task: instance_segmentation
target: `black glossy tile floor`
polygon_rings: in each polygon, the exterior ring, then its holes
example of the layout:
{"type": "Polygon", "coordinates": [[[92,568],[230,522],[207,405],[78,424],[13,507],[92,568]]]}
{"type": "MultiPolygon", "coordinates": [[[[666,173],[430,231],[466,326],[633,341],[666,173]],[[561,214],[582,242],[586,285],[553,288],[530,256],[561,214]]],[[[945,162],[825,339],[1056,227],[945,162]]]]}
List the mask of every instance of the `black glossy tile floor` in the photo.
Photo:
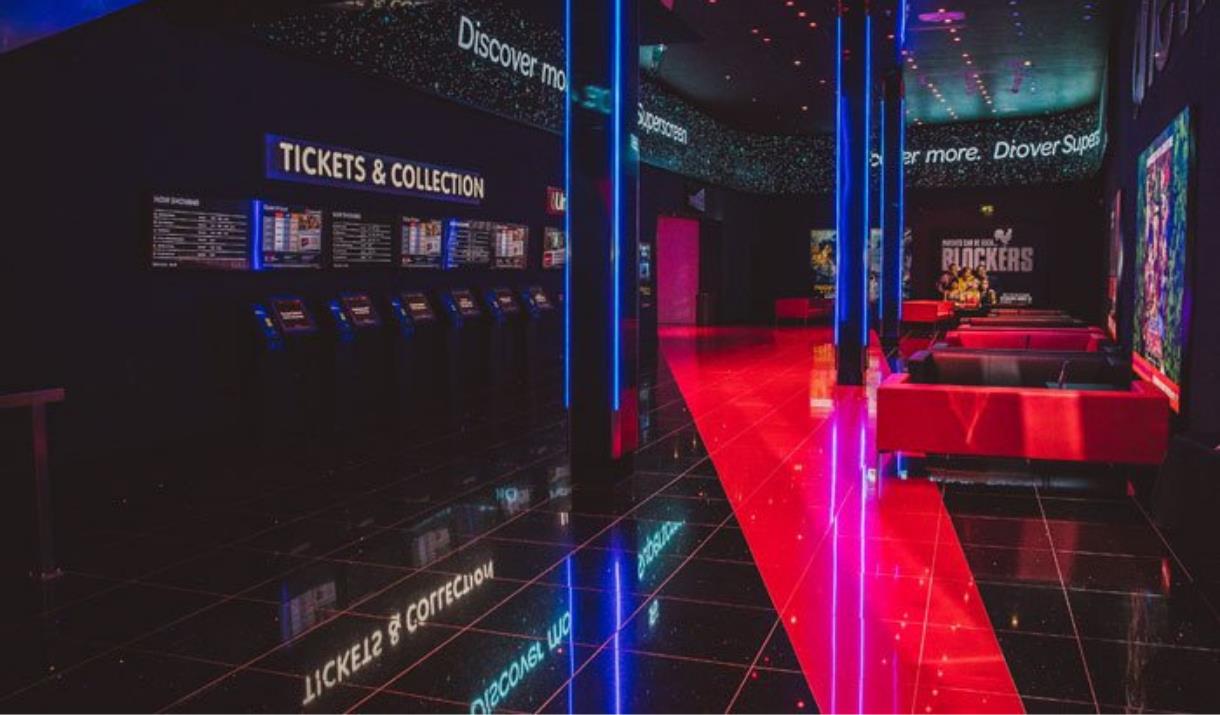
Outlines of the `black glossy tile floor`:
{"type": "Polygon", "coordinates": [[[1220,623],[1212,571],[1190,569],[1190,547],[1182,548],[1155,527],[1137,498],[1112,492],[1048,492],[1035,487],[994,488],[946,484],[945,501],[1016,684],[1029,712],[1210,712],[1220,704],[1220,623]]]}
{"type": "Polygon", "coordinates": [[[4,614],[3,633],[25,653],[0,676],[0,709],[7,711],[606,711],[619,710],[753,712],[818,710],[680,395],[663,368],[647,389],[640,474],[611,490],[573,489],[565,466],[562,415],[551,392],[536,390],[527,409],[460,419],[454,433],[419,433],[397,448],[357,446],[342,454],[314,450],[289,464],[181,465],[182,474],[200,477],[193,488],[110,490],[89,505],[69,502],[61,528],[79,528],[91,535],[62,546],[67,574],[44,591],[27,584],[4,614]]]}

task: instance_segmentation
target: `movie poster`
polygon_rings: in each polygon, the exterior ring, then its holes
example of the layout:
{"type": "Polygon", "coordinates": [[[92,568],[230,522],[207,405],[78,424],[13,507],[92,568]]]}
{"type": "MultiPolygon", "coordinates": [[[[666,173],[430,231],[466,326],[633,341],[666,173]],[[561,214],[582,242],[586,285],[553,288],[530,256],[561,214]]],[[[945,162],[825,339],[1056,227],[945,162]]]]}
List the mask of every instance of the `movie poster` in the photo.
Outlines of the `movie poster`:
{"type": "Polygon", "coordinates": [[[1137,236],[1135,261],[1136,289],[1134,316],[1134,361],[1137,372],[1168,395],[1175,412],[1180,406],[1180,392],[1183,368],[1183,345],[1186,335],[1186,264],[1188,244],[1188,203],[1192,141],[1189,110],[1185,110],[1145,151],[1138,162],[1137,236]]]}
{"type": "Polygon", "coordinates": [[[1121,189],[1115,193],[1111,207],[1109,230],[1110,245],[1109,244],[1106,298],[1107,329],[1112,339],[1118,340],[1118,298],[1124,258],[1123,251],[1123,240],[1121,226],[1121,216],[1122,194],[1121,189]]]}
{"type": "Polygon", "coordinates": [[[935,287],[941,297],[963,308],[983,308],[995,306],[1027,306],[1035,304],[1042,292],[1041,277],[1037,270],[1038,247],[1032,242],[1041,232],[1003,225],[954,230],[942,236],[939,242],[940,274],[935,287]]]}
{"type": "Polygon", "coordinates": [[[837,267],[835,251],[836,247],[836,230],[813,229],[810,233],[811,265],[813,273],[813,292],[816,297],[834,299],[836,290],[836,271],[837,267]]]}
{"type": "MultiPolygon", "coordinates": [[[[813,229],[810,233],[811,267],[814,275],[813,286],[815,296],[821,298],[834,298],[836,289],[836,231],[828,229],[813,229]]],[[[878,302],[882,259],[881,246],[882,233],[880,229],[872,229],[870,233],[869,248],[869,282],[868,286],[870,303],[878,302]]],[[[903,235],[903,299],[910,298],[913,234],[910,228],[906,228],[903,235]]]]}

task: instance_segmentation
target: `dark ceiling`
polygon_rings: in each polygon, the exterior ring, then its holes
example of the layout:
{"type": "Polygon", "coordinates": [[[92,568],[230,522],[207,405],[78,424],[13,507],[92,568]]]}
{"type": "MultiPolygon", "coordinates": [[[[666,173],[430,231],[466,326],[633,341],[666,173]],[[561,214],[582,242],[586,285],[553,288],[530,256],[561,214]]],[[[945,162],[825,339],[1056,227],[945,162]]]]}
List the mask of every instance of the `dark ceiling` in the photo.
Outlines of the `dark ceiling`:
{"type": "MultiPolygon", "coordinates": [[[[1111,9],[1116,0],[910,0],[906,76],[909,122],[922,124],[1026,116],[1064,111],[1097,102],[1104,82],[1111,9]]],[[[824,133],[833,132],[834,66],[834,0],[674,0],[674,14],[703,39],[691,42],[672,42],[644,56],[660,59],[648,72],[684,97],[720,119],[744,129],[770,133],[824,133]]],[[[880,42],[893,30],[893,16],[877,24],[880,42]]]]}
{"type": "MultiPolygon", "coordinates": [[[[909,123],[922,124],[1029,116],[1075,109],[1098,101],[1105,80],[1112,11],[1119,0],[910,0],[906,78],[909,123]]],[[[833,132],[835,0],[673,0],[673,13],[663,9],[668,0],[643,0],[641,41],[652,44],[642,53],[648,73],[716,118],[743,129],[765,133],[822,134],[833,132]]],[[[0,15],[0,52],[139,0],[64,0],[58,4],[33,0],[12,0],[13,6],[0,15]]],[[[164,0],[162,4],[196,11],[214,21],[248,18],[251,13],[271,15],[335,0],[164,0]]],[[[543,26],[554,26],[562,20],[562,0],[503,0],[515,4],[543,26]]],[[[880,42],[893,30],[891,13],[877,25],[880,42]]],[[[873,0],[883,7],[896,7],[897,0],[873,0]]],[[[348,0],[354,5],[367,5],[378,0],[348,0]]],[[[398,0],[412,3],[441,2],[448,0],[398,0]]]]}

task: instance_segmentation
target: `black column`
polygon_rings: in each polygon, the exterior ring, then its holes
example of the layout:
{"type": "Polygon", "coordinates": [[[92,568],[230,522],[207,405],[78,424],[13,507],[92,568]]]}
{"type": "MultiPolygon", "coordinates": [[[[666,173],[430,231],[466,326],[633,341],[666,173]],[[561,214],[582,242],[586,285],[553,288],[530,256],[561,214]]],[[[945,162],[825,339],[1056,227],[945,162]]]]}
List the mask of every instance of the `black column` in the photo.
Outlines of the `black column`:
{"type": "Polygon", "coordinates": [[[574,482],[605,483],[632,471],[632,454],[637,445],[638,415],[635,384],[637,359],[636,246],[638,231],[638,141],[636,137],[638,82],[638,0],[565,0],[567,103],[565,121],[565,171],[567,186],[567,232],[568,260],[565,281],[565,318],[567,325],[565,392],[569,413],[569,445],[574,482]]]}
{"type": "Polygon", "coordinates": [[[867,257],[870,222],[870,140],[872,99],[872,24],[867,0],[840,0],[836,31],[837,67],[837,152],[836,183],[837,240],[836,333],[838,383],[844,385],[860,385],[864,383],[869,335],[867,257]]]}
{"type": "Polygon", "coordinates": [[[881,113],[881,194],[882,258],[879,290],[880,330],[882,343],[888,352],[899,344],[905,259],[903,238],[905,230],[905,96],[903,82],[903,47],[905,38],[906,0],[899,0],[894,19],[894,31],[886,35],[885,43],[877,57],[882,64],[883,94],[881,113]]]}

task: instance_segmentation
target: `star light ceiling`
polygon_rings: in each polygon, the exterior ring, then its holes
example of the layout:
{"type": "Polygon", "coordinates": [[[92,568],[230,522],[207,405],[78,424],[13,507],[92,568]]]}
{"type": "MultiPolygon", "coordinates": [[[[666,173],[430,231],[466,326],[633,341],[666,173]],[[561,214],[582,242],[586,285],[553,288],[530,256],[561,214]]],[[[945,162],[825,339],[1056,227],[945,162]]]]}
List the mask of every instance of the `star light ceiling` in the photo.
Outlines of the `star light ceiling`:
{"type": "Polygon", "coordinates": [[[909,43],[904,52],[908,123],[915,125],[1048,115],[1098,103],[1104,82],[1109,36],[1108,10],[1101,0],[910,0],[913,19],[908,31],[909,43]]]}
{"type": "Polygon", "coordinates": [[[673,12],[702,38],[702,42],[669,44],[663,60],[647,70],[651,76],[694,103],[739,128],[762,133],[783,134],[825,134],[833,130],[835,3],[824,0],[676,0],[673,12]]]}

